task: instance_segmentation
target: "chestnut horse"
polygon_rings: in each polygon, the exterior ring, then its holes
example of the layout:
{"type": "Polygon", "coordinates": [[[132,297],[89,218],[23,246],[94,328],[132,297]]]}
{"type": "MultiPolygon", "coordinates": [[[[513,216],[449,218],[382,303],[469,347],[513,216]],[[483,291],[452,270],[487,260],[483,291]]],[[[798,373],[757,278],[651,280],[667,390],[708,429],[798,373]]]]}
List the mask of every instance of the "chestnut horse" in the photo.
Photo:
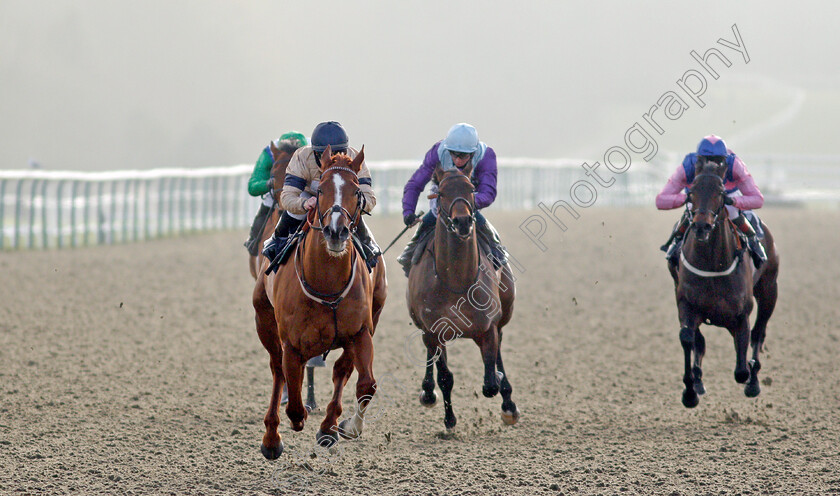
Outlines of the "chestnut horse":
{"type": "Polygon", "coordinates": [[[674,280],[679,319],[681,327],[679,334],[685,361],[683,404],[689,408],[695,407],[705,390],[702,380],[701,362],[705,352],[705,340],[699,329],[701,323],[727,328],[734,339],[736,352],[735,381],[746,384],[744,391],[747,397],[757,397],[760,392],[758,373],[761,367],[759,356],[765,339],[767,323],[774,309],[777,297],[777,278],[779,267],[779,258],[770,230],[762,223],[765,235],[763,241],[768,259],[757,272],[743,247],[725,208],[724,166],[718,166],[713,162],[698,162],[698,173],[691,187],[688,200],[691,204],[691,223],[682,246],[678,265],[669,264],[669,269],[674,280]],[[758,304],[757,318],[751,331],[749,324],[749,317],[753,307],[753,296],[758,304]],[[747,363],[747,350],[750,342],[753,350],[752,359],[747,363]]]}
{"type": "Polygon", "coordinates": [[[308,359],[338,348],[344,348],[333,369],[334,392],[316,437],[318,444],[330,446],[341,436],[348,439],[358,437],[362,431],[365,411],[377,388],[372,369],[373,355],[372,337],[385,301],[387,286],[384,261],[380,260],[371,273],[350,239],[360,220],[362,205],[358,177],[364,157],[364,149],[352,160],[345,154],[332,155],[329,146],[321,156],[321,176],[316,205],[307,218],[306,231],[291,259],[274,273],[258,277],[253,296],[258,336],[270,355],[273,385],[269,408],[264,420],[266,428],[261,447],[262,454],[269,459],[276,459],[283,452],[283,443],[278,432],[280,391],[285,382],[290,396],[286,411],[294,431],[302,431],[307,414],[301,399],[302,371],[308,359]],[[337,420],[342,412],[341,395],[354,367],[358,373],[355,414],[337,426],[337,420]]]}
{"type": "MultiPolygon", "coordinates": [[[[270,172],[271,176],[274,180],[274,186],[272,191],[274,198],[274,205],[270,214],[266,221],[261,234],[259,247],[262,247],[262,243],[272,235],[274,228],[278,221],[282,212],[280,197],[285,179],[286,169],[297,147],[289,141],[282,141],[278,149],[272,141],[269,145],[273,160],[273,164],[270,172]]],[[[257,268],[262,265],[262,250],[260,249],[257,256],[249,256],[249,267],[251,275],[255,280],[257,277],[257,268]]]]}
{"type": "Polygon", "coordinates": [[[447,365],[447,343],[457,337],[473,339],[480,349],[485,368],[482,392],[488,398],[502,392],[502,419],[507,424],[515,424],[521,414],[511,398],[512,388],[504,369],[501,354],[502,329],[511,319],[515,294],[514,282],[509,266],[504,265],[497,271],[485,252],[479,249],[475,224],[475,212],[474,187],[467,175],[455,169],[444,172],[438,167],[434,173],[439,186],[435,234],[416,265],[412,267],[409,276],[407,298],[410,315],[415,325],[423,331],[423,341],[427,350],[425,377],[422,382],[421,404],[430,408],[436,401],[433,363],[437,364],[437,383],[442,392],[445,412],[444,424],[447,429],[453,429],[457,421],[452,409],[451,394],[454,382],[453,375],[447,365]]]}

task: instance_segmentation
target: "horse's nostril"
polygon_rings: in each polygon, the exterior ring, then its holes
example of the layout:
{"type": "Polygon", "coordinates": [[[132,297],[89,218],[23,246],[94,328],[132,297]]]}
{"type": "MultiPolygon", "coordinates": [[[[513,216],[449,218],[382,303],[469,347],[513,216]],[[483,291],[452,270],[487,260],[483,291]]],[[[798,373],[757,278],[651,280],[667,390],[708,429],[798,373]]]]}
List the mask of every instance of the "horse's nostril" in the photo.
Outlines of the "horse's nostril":
{"type": "Polygon", "coordinates": [[[342,227],[339,234],[340,238],[345,239],[349,236],[349,229],[345,226],[346,227],[342,227]]]}

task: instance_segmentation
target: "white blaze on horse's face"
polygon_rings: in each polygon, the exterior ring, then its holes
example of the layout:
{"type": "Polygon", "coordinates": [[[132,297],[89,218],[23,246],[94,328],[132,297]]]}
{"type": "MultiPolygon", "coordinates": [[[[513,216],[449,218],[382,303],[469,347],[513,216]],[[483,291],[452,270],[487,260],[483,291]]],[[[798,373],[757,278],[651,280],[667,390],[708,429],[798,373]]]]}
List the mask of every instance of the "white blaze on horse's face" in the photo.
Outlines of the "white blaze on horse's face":
{"type": "MultiPolygon", "coordinates": [[[[338,174],[332,174],[332,180],[335,190],[335,194],[333,206],[334,210],[331,213],[329,220],[329,231],[334,235],[342,232],[341,220],[344,216],[342,208],[342,189],[345,184],[345,180],[338,174]]],[[[346,240],[339,237],[326,236],[324,237],[326,244],[328,253],[333,256],[341,256],[346,252],[347,246],[346,240]]]]}
{"type": "MultiPolygon", "coordinates": [[[[335,174],[333,180],[335,188],[335,195],[334,206],[338,206],[340,210],[342,204],[342,188],[344,184],[343,178],[337,174],[335,174]]],[[[334,232],[338,232],[339,228],[338,224],[342,216],[342,212],[340,211],[334,211],[331,216],[330,225],[334,232]]]]}

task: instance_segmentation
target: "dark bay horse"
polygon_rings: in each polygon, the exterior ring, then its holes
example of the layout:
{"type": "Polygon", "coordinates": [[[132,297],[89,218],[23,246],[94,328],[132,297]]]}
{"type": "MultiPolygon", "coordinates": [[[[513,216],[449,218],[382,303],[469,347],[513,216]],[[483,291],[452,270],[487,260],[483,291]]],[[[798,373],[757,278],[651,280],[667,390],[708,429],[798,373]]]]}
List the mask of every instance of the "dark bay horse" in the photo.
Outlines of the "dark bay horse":
{"type": "MultiPolygon", "coordinates": [[[[282,208],[280,200],[280,194],[282,190],[285,179],[286,170],[293,154],[298,147],[290,141],[282,141],[278,148],[272,141],[269,145],[273,160],[273,164],[271,170],[271,176],[274,181],[273,193],[274,197],[274,206],[263,228],[260,238],[260,242],[259,246],[262,247],[262,243],[272,235],[274,228],[282,213],[282,208]]],[[[257,270],[262,264],[262,254],[260,249],[257,256],[249,256],[249,267],[251,275],[255,280],[257,277],[257,270]]]]}
{"type": "Polygon", "coordinates": [[[333,369],[334,392],[316,437],[318,444],[330,447],[339,437],[354,438],[362,433],[365,411],[376,390],[376,383],[373,373],[373,334],[385,301],[387,288],[384,263],[381,259],[370,273],[349,237],[357,226],[362,212],[361,195],[357,176],[364,158],[364,149],[352,160],[345,154],[332,155],[329,147],[322,153],[320,182],[315,208],[309,212],[306,232],[289,261],[272,274],[258,276],[253,296],[258,336],[269,353],[273,382],[270,404],[264,420],[266,428],[261,450],[266,458],[275,459],[283,452],[283,444],[278,431],[280,390],[287,383],[290,398],[285,411],[295,432],[302,430],[308,414],[301,401],[302,372],[307,359],[337,348],[344,348],[333,369]],[[354,367],[358,373],[355,415],[336,426],[342,411],[341,395],[354,367]]]}
{"type": "Polygon", "coordinates": [[[701,363],[705,352],[705,340],[699,329],[701,323],[727,328],[734,339],[736,352],[735,381],[745,384],[745,396],[756,397],[760,392],[758,373],[761,367],[759,356],[765,339],[767,323],[774,309],[777,297],[777,278],[779,267],[779,258],[770,230],[762,223],[765,234],[763,241],[768,259],[757,272],[745,251],[725,210],[724,168],[711,162],[698,163],[698,173],[690,189],[688,201],[692,204],[690,228],[686,234],[677,265],[669,264],[669,269],[674,280],[679,319],[681,327],[679,334],[685,361],[683,404],[690,409],[699,403],[698,395],[705,393],[702,377],[701,363]],[[757,303],[758,310],[754,326],[750,331],[749,317],[753,307],[753,297],[757,303]],[[753,350],[752,359],[747,363],[747,350],[750,343],[753,350]]]}
{"type": "Polygon", "coordinates": [[[511,398],[512,388],[504,369],[501,354],[502,329],[511,319],[515,294],[514,282],[509,266],[505,265],[496,271],[492,262],[479,247],[475,227],[475,214],[474,187],[467,175],[455,169],[444,172],[439,167],[434,174],[439,185],[437,219],[434,237],[409,275],[407,298],[410,315],[415,325],[423,331],[423,341],[427,350],[425,377],[422,382],[421,404],[431,407],[436,401],[433,363],[437,363],[437,383],[443,394],[445,415],[444,424],[447,429],[455,428],[456,418],[452,409],[451,396],[454,380],[447,364],[447,343],[458,337],[473,339],[480,349],[485,370],[482,392],[488,398],[502,392],[502,419],[507,424],[515,424],[521,414],[511,398]]]}

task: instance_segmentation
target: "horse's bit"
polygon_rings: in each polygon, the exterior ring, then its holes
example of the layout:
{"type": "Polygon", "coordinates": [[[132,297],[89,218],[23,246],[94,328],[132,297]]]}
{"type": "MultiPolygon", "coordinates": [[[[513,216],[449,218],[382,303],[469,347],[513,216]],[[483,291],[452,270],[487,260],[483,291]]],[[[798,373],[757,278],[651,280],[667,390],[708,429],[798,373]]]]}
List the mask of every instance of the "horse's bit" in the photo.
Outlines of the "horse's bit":
{"type": "MultiPolygon", "coordinates": [[[[470,217],[473,222],[475,222],[476,216],[476,210],[473,203],[469,200],[461,196],[454,199],[450,204],[448,212],[447,212],[439,201],[438,204],[438,213],[447,229],[454,234],[461,237],[459,233],[458,235],[457,229],[451,216],[451,212],[456,203],[461,202],[465,203],[470,213],[470,217]]],[[[440,181],[439,188],[448,179],[460,176],[449,176],[440,181]]],[[[462,174],[461,176],[466,177],[462,174]]]]}

